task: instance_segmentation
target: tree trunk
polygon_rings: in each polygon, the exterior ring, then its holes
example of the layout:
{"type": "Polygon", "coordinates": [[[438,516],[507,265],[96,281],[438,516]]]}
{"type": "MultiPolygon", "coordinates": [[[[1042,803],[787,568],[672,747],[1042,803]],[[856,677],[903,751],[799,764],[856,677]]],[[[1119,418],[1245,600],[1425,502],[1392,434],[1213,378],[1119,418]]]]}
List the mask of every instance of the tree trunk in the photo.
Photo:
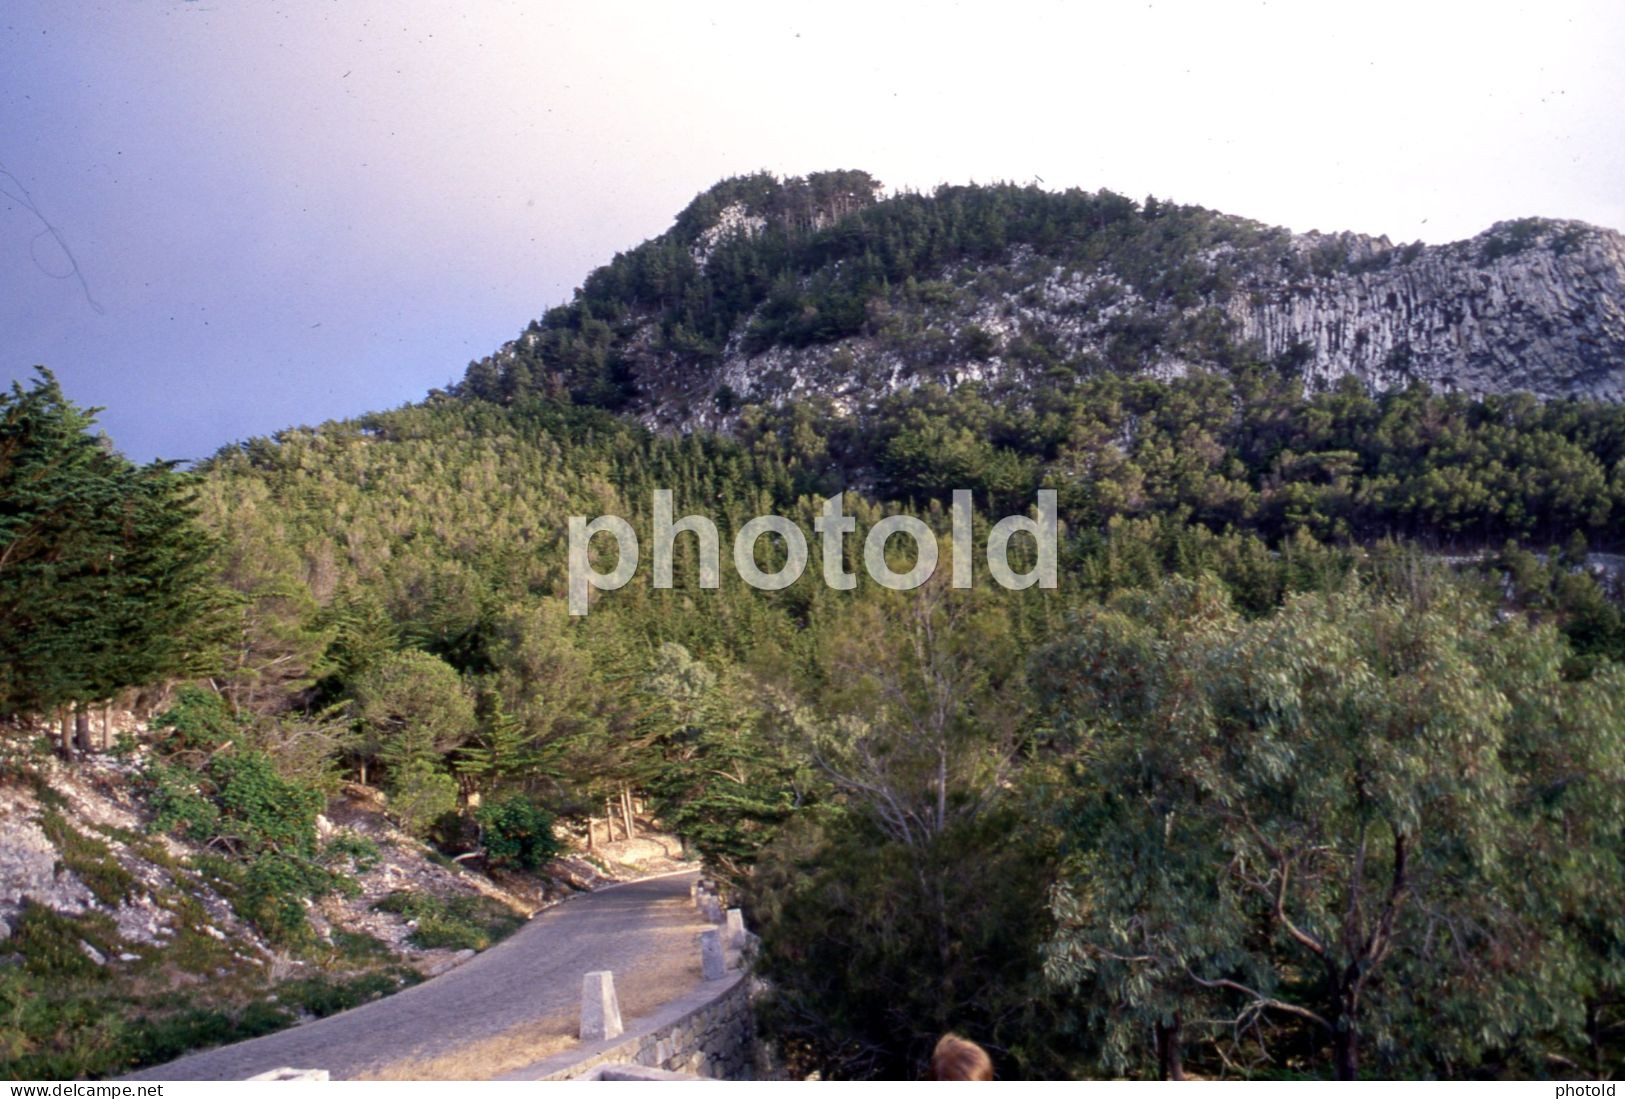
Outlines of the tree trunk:
{"type": "Polygon", "coordinates": [[[1172,1022],[1166,1026],[1160,1022],[1155,1025],[1155,1039],[1161,1079],[1171,1081],[1181,1081],[1185,1079],[1182,1064],[1182,1021],[1179,1014],[1175,1012],[1172,1022]]]}
{"type": "Polygon", "coordinates": [[[71,763],[75,761],[76,756],[74,748],[73,731],[69,711],[65,708],[58,711],[58,721],[60,728],[59,742],[60,752],[64,759],[71,763]]]}
{"type": "Polygon", "coordinates": [[[942,868],[926,866],[923,855],[915,870],[921,910],[928,915],[936,943],[938,992],[935,997],[934,1012],[934,1029],[940,1032],[948,1029],[953,1003],[952,929],[948,918],[942,868]]]}
{"type": "Polygon", "coordinates": [[[1343,1018],[1337,1021],[1337,1026],[1333,1034],[1334,1077],[1338,1080],[1352,1081],[1358,1079],[1358,1035],[1351,1019],[1343,1018]]]}
{"type": "Polygon", "coordinates": [[[1589,1056],[1593,1078],[1600,1081],[1604,1080],[1602,1058],[1600,1014],[1600,1005],[1595,1002],[1588,1002],[1586,1008],[1586,1030],[1589,1056]]]}
{"type": "Polygon", "coordinates": [[[629,788],[623,788],[621,795],[621,804],[627,839],[632,839],[635,835],[635,826],[633,817],[631,792],[629,788]]]}
{"type": "Polygon", "coordinates": [[[941,835],[946,826],[947,784],[947,753],[946,746],[939,743],[938,752],[938,762],[936,778],[936,834],[941,835]]]}
{"type": "Polygon", "coordinates": [[[91,734],[90,714],[88,710],[83,704],[75,708],[74,723],[77,746],[80,752],[88,754],[94,750],[91,734]]]}

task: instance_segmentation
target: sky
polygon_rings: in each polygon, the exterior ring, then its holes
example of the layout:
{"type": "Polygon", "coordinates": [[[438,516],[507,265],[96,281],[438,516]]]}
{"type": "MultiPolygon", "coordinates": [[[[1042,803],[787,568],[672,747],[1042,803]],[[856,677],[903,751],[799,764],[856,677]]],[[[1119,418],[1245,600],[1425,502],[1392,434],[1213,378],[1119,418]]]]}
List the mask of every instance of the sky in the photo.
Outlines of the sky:
{"type": "Polygon", "coordinates": [[[203,457],[234,440],[414,402],[514,336],[612,256],[662,232],[695,194],[728,175],[863,168],[892,188],[1003,180],[1174,199],[1305,231],[1357,230],[1398,240],[1461,240],[1507,218],[1542,214],[1625,228],[1625,6],[1616,0],[1550,0],[1540,3],[1137,2],[865,3],[505,3],[482,0],[5,0],[0,5],[0,383],[26,382],[43,363],[131,459],[203,457]]]}

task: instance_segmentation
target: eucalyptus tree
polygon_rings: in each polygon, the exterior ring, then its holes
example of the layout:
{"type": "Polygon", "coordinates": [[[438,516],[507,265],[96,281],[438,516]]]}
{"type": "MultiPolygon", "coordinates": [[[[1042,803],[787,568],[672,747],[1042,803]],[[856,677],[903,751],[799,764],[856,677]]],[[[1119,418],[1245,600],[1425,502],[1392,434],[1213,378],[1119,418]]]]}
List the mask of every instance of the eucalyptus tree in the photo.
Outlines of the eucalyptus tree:
{"type": "Polygon", "coordinates": [[[1370,1049],[1384,1072],[1454,1073],[1522,1046],[1571,1049],[1618,968],[1621,811],[1625,803],[1625,681],[1614,668],[1577,684],[1563,679],[1564,642],[1553,630],[1495,617],[1469,597],[1447,590],[1400,601],[1359,590],[1294,598],[1272,617],[1246,622],[1215,583],[1172,580],[1154,594],[1123,597],[1080,616],[1072,635],[1043,654],[1040,677],[1057,724],[1074,737],[1076,791],[1066,816],[1071,852],[1051,898],[1057,929],[1045,952],[1050,979],[1089,996],[1112,1067],[1125,1071],[1146,1060],[1140,1036],[1154,1037],[1160,1072],[1176,1077],[1186,1040],[1229,1038],[1225,1048],[1300,1065],[1327,1049],[1334,1076],[1354,1079],[1370,1049]]]}

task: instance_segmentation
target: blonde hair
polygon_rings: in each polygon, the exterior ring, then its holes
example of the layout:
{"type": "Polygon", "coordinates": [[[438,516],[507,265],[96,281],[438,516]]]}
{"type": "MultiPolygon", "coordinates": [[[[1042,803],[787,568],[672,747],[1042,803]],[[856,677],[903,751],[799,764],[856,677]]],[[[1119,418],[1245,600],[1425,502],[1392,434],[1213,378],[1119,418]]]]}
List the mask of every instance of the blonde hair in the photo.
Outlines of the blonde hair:
{"type": "Polygon", "coordinates": [[[947,1033],[938,1042],[931,1057],[931,1076],[934,1081],[992,1081],[994,1077],[991,1059],[982,1047],[953,1033],[947,1033]]]}

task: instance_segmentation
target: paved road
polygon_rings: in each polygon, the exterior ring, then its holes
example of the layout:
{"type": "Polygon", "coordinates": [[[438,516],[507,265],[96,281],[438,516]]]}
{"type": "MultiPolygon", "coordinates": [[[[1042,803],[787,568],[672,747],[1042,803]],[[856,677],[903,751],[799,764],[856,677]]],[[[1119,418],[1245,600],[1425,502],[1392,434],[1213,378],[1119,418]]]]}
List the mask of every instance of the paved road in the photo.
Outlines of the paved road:
{"type": "MultiPolygon", "coordinates": [[[[707,927],[688,899],[696,871],[615,886],[574,898],[537,916],[513,936],[448,973],[373,1003],[281,1032],[196,1054],[133,1075],[134,1079],[187,1080],[238,1080],[283,1066],[327,1069],[335,1080],[400,1069],[401,1065],[423,1064],[462,1051],[494,1048],[496,1036],[537,1033],[575,1031],[583,972],[612,969],[623,1014],[628,1023],[701,984],[697,934],[707,927]]],[[[486,1072],[458,1070],[458,1075],[484,1079],[486,1072]]],[[[501,1071],[494,1057],[484,1068],[501,1071]]]]}

